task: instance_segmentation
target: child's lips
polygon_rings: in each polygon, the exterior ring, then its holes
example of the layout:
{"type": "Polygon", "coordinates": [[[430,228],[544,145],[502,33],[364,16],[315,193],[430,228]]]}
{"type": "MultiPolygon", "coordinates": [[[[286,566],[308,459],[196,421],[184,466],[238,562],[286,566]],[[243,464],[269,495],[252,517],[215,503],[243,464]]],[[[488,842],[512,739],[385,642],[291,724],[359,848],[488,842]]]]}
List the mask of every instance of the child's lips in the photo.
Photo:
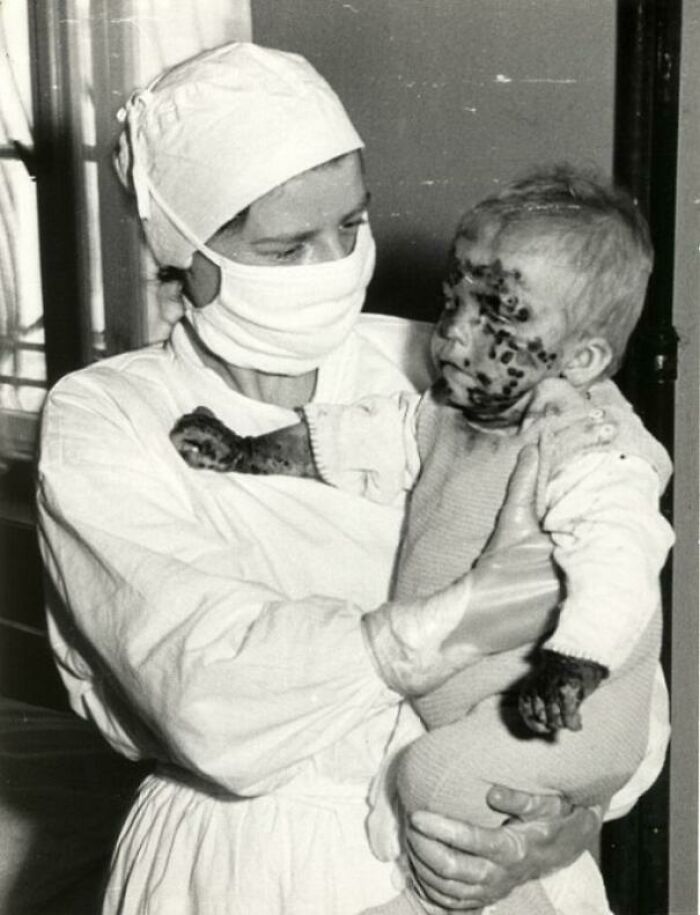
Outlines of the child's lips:
{"type": "Polygon", "coordinates": [[[443,378],[449,383],[457,383],[462,387],[474,382],[474,378],[469,372],[450,361],[446,360],[441,360],[440,367],[443,378]]]}

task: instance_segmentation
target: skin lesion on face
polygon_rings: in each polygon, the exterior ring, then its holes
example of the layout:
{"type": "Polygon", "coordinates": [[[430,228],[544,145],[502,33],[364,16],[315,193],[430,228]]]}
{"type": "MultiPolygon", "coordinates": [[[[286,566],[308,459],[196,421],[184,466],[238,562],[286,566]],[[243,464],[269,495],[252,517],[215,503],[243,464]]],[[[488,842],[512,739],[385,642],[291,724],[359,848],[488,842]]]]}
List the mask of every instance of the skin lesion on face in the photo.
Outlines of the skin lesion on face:
{"type": "Polygon", "coordinates": [[[521,271],[517,269],[506,269],[499,257],[489,263],[475,263],[467,258],[458,264],[456,272],[461,281],[471,287],[470,293],[479,305],[480,313],[497,322],[509,321],[526,322],[531,316],[530,309],[522,299],[525,286],[521,271]]]}
{"type": "Polygon", "coordinates": [[[553,346],[547,346],[537,323],[538,309],[532,300],[525,277],[519,268],[504,266],[502,258],[479,259],[466,256],[453,259],[445,286],[446,309],[435,333],[445,344],[437,343],[437,356],[452,403],[477,420],[488,421],[501,417],[505,424],[517,421],[520,414],[516,409],[538,382],[556,372],[559,355],[553,346]],[[440,350],[446,357],[441,361],[440,350]]]}

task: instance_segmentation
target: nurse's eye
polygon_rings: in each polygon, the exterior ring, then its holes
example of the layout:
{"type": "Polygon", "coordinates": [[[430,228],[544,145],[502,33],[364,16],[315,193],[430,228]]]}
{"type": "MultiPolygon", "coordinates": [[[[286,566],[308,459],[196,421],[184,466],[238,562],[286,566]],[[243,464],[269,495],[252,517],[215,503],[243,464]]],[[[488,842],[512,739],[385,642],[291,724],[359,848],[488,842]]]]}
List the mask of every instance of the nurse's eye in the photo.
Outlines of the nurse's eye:
{"type": "Polygon", "coordinates": [[[356,232],[360,226],[366,224],[368,221],[368,215],[366,211],[353,217],[341,224],[340,229],[346,232],[356,232]]]}
{"type": "Polygon", "coordinates": [[[274,261],[285,262],[293,262],[301,258],[304,249],[302,244],[296,244],[272,253],[270,255],[274,261]]]}

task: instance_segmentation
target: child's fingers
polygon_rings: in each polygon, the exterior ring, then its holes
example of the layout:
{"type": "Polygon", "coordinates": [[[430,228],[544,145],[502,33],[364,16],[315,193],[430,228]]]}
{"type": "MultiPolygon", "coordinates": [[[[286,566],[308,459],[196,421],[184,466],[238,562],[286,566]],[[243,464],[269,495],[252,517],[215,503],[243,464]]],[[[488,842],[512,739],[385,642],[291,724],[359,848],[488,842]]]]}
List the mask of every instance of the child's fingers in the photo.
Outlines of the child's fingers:
{"type": "Polygon", "coordinates": [[[548,712],[543,700],[535,691],[521,693],[519,704],[520,713],[528,727],[534,732],[538,734],[546,734],[548,731],[548,712]]]}
{"type": "Polygon", "coordinates": [[[568,729],[574,731],[579,731],[582,727],[581,718],[579,710],[580,706],[580,702],[571,690],[564,693],[562,707],[563,725],[568,729]]]}
{"type": "Polygon", "coordinates": [[[546,717],[547,727],[547,731],[550,733],[554,731],[561,730],[564,726],[564,716],[562,706],[558,700],[553,700],[547,703],[547,713],[546,717]]]}

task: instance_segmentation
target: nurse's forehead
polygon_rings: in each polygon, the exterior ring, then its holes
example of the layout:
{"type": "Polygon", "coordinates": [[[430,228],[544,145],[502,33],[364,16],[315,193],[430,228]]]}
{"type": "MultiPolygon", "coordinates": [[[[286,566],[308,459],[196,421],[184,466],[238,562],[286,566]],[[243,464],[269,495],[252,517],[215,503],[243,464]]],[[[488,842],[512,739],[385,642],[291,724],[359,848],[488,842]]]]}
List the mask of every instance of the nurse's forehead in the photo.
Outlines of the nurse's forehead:
{"type": "Polygon", "coordinates": [[[252,203],[249,208],[248,222],[263,227],[269,225],[284,230],[285,226],[292,228],[303,228],[304,224],[324,220],[339,220],[367,207],[369,198],[359,154],[350,154],[293,177],[252,203]]]}
{"type": "Polygon", "coordinates": [[[306,208],[277,211],[273,213],[258,213],[252,210],[249,216],[246,235],[261,244],[268,241],[291,240],[311,235],[328,228],[332,229],[358,218],[368,209],[371,194],[366,190],[346,200],[339,200],[336,206],[325,204],[310,210],[306,208]]]}

